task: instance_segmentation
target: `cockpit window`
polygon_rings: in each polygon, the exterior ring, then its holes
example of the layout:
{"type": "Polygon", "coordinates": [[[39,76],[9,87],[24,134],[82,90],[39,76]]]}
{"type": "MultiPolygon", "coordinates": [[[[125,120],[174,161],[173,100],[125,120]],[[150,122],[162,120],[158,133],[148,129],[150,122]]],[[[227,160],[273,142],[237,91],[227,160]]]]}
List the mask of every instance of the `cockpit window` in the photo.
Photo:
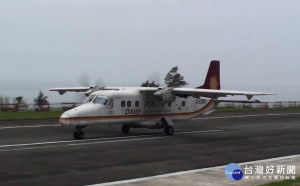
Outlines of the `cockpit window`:
{"type": "Polygon", "coordinates": [[[89,95],[89,96],[85,101],[84,103],[92,102],[96,96],[97,95],[89,95]]]}
{"type": "Polygon", "coordinates": [[[95,104],[101,104],[106,105],[106,104],[108,100],[109,99],[105,96],[97,96],[97,97],[94,101],[95,104]]]}

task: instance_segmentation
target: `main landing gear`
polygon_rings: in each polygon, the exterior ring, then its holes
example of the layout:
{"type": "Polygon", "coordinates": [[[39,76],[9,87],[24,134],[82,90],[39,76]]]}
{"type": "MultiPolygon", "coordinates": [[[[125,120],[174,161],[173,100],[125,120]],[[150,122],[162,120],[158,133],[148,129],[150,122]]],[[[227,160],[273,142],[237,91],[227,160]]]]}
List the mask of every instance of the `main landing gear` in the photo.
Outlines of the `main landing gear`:
{"type": "Polygon", "coordinates": [[[157,129],[164,129],[164,133],[169,136],[173,136],[174,134],[174,129],[173,127],[174,125],[171,119],[167,118],[161,118],[157,123],[153,125],[149,124],[133,124],[135,123],[127,124],[123,124],[122,127],[122,133],[124,134],[128,134],[130,130],[130,128],[140,128],[157,129]]]}
{"type": "Polygon", "coordinates": [[[75,130],[76,128],[76,130],[73,135],[75,140],[83,140],[85,138],[85,134],[84,133],[81,129],[85,128],[87,126],[85,125],[83,126],[76,126],[75,130]]]}
{"type": "Polygon", "coordinates": [[[123,124],[122,129],[123,134],[128,134],[130,130],[130,126],[129,126],[125,124],[123,124]]]}
{"type": "Polygon", "coordinates": [[[172,136],[174,135],[174,130],[173,126],[167,126],[164,128],[164,132],[167,134],[165,135],[172,136]]]}

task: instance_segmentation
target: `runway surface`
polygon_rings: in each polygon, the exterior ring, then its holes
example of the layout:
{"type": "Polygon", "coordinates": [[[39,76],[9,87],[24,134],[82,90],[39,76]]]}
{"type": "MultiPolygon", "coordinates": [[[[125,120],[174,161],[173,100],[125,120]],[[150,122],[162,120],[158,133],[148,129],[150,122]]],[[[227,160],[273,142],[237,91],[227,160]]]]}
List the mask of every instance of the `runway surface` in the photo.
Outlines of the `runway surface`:
{"type": "Polygon", "coordinates": [[[72,137],[74,129],[67,127],[60,127],[56,120],[23,121],[19,122],[4,121],[0,122],[0,185],[85,185],[144,177],[181,171],[224,165],[234,162],[244,162],[291,155],[300,154],[300,111],[262,111],[260,112],[226,113],[219,113],[197,118],[188,122],[180,123],[175,123],[175,136],[165,136],[161,130],[137,129],[132,129],[127,137],[121,134],[121,125],[110,126],[98,126],[88,127],[84,130],[88,139],[81,141],[74,141],[72,137]]]}

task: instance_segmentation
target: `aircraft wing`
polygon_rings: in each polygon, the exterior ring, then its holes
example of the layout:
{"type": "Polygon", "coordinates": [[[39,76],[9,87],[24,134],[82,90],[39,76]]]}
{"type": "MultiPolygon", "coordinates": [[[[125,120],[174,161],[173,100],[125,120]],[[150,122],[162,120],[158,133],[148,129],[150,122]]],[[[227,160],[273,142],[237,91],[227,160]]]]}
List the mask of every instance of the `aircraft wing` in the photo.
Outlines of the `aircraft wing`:
{"type": "Polygon", "coordinates": [[[89,87],[72,87],[56,88],[51,88],[50,91],[58,91],[59,94],[62,95],[66,92],[85,92],[85,93],[87,96],[93,92],[95,91],[102,90],[119,90],[119,87],[103,87],[95,86],[91,86],[89,87]]]}
{"type": "Polygon", "coordinates": [[[245,95],[248,99],[249,101],[253,96],[266,95],[275,95],[274,93],[260,92],[241,91],[225,90],[203,89],[185,88],[175,88],[171,91],[177,94],[187,95],[196,97],[200,97],[200,96],[217,99],[219,97],[227,97],[228,95],[232,96],[237,95],[245,95]]]}
{"type": "Polygon", "coordinates": [[[51,88],[50,91],[58,91],[60,95],[62,95],[66,92],[85,92],[91,89],[91,87],[67,87],[63,88],[51,88]]]}

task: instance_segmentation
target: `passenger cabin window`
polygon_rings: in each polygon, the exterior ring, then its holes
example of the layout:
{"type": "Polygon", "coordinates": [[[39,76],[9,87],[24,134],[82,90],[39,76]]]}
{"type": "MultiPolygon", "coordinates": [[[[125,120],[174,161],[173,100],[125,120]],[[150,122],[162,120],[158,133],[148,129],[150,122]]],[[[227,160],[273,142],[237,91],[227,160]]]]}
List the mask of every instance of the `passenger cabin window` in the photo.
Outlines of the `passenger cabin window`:
{"type": "Polygon", "coordinates": [[[125,101],[121,101],[121,107],[125,107],[125,101]]]}
{"type": "Polygon", "coordinates": [[[110,99],[108,102],[107,107],[108,109],[112,109],[113,107],[113,99],[110,99]]]}
{"type": "Polygon", "coordinates": [[[139,107],[139,101],[135,101],[135,107],[139,107]]]}
{"type": "Polygon", "coordinates": [[[131,101],[127,101],[127,107],[131,107],[131,101]]]}
{"type": "Polygon", "coordinates": [[[185,101],[182,101],[182,107],[185,107],[186,103],[185,101]]]}
{"type": "Polygon", "coordinates": [[[168,106],[171,107],[172,103],[173,102],[168,102],[168,106]]]}
{"type": "Polygon", "coordinates": [[[98,98],[94,99],[94,103],[97,104],[99,104],[106,105],[106,104],[108,100],[108,98],[103,96],[98,96],[96,97],[98,98]]]}

